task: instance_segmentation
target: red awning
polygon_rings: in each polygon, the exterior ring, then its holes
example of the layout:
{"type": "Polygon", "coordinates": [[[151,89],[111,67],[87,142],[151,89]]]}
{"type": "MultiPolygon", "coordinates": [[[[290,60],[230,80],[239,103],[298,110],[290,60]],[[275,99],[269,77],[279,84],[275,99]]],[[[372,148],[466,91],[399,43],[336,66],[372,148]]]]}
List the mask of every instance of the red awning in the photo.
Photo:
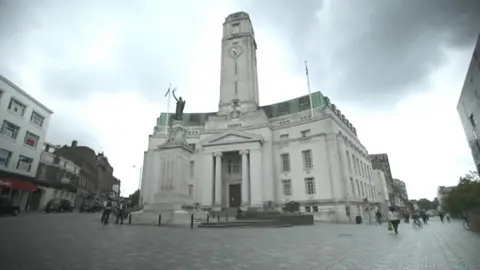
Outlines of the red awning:
{"type": "Polygon", "coordinates": [[[4,178],[0,178],[0,187],[3,188],[19,189],[20,190],[33,191],[38,189],[39,188],[35,185],[31,183],[22,181],[4,178]]]}

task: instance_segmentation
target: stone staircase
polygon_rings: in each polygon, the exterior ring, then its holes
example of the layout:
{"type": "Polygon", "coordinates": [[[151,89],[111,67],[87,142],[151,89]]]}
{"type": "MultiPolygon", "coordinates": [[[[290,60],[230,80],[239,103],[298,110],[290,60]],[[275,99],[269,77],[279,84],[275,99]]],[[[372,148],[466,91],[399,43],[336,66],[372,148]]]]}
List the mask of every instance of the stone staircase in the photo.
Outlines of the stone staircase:
{"type": "Polygon", "coordinates": [[[254,227],[268,227],[272,228],[285,227],[293,227],[291,226],[293,225],[282,222],[270,220],[249,220],[227,221],[221,221],[219,222],[215,220],[214,221],[208,222],[203,222],[196,227],[201,228],[226,228],[239,227],[243,228],[254,227]]]}

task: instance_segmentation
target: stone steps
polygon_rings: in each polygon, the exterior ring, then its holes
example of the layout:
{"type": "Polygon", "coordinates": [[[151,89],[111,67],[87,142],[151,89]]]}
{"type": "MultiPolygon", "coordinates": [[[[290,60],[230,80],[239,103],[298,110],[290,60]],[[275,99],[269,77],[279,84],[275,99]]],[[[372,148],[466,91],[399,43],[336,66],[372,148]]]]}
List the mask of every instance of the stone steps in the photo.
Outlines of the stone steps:
{"type": "Polygon", "coordinates": [[[215,221],[207,223],[205,222],[202,223],[197,226],[199,228],[224,228],[241,227],[245,228],[246,227],[292,227],[292,225],[287,223],[269,220],[243,220],[241,221],[235,221],[215,222],[215,221]]]}

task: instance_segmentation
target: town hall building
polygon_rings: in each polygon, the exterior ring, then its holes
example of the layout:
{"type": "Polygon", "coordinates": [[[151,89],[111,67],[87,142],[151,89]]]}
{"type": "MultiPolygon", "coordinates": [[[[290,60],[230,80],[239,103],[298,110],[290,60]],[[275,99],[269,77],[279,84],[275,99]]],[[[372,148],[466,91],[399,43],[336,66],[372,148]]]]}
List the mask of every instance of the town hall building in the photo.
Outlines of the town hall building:
{"type": "MultiPolygon", "coordinates": [[[[360,142],[355,128],[327,97],[318,92],[270,105],[260,105],[257,75],[256,43],[250,16],[243,11],[228,15],[223,25],[220,98],[217,111],[209,113],[185,113],[182,120],[188,130],[186,139],[191,150],[189,192],[196,204],[207,210],[235,208],[260,208],[271,207],[279,209],[291,201],[299,203],[301,211],[311,212],[320,220],[347,222],[360,215],[365,219],[372,215],[377,193],[372,178],[372,167],[367,150],[360,142]]],[[[162,173],[159,158],[154,154],[167,137],[165,129],[168,121],[168,114],[163,112],[157,120],[153,134],[149,136],[149,146],[145,153],[141,189],[141,203],[147,205],[153,202],[156,184],[162,173]]]]}

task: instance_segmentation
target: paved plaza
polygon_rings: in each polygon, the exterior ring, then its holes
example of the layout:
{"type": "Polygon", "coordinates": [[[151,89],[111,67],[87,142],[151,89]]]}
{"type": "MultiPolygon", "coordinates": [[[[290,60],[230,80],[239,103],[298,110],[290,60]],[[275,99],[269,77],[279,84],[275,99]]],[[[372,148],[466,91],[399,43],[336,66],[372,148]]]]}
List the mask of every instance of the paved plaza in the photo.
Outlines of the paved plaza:
{"type": "Polygon", "coordinates": [[[419,230],[414,230],[410,224],[401,224],[399,235],[387,235],[386,226],[318,224],[311,226],[284,228],[198,229],[118,225],[102,226],[99,220],[101,214],[46,214],[40,213],[0,218],[0,268],[17,270],[26,269],[36,270],[75,269],[138,269],[142,270],[157,269],[177,270],[184,269],[261,270],[276,269],[338,269],[352,270],[357,269],[403,269],[407,270],[422,269],[480,269],[480,236],[463,229],[460,222],[443,223],[433,219],[429,225],[419,230]]]}

